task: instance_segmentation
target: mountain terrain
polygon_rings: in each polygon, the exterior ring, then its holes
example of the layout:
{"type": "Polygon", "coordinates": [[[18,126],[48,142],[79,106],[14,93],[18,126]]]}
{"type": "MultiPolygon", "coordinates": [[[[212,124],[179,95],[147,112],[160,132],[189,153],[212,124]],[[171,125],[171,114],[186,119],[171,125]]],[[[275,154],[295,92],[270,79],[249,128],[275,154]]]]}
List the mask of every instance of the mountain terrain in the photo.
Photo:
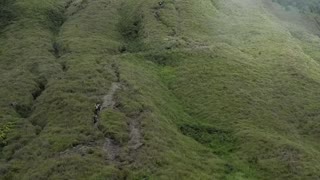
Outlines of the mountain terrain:
{"type": "Polygon", "coordinates": [[[223,179],[228,180],[253,179],[305,179],[316,180],[320,178],[320,0],[314,0],[101,0],[0,0],[0,179],[8,180],[65,179],[90,179],[94,180],[113,179],[223,179]]]}

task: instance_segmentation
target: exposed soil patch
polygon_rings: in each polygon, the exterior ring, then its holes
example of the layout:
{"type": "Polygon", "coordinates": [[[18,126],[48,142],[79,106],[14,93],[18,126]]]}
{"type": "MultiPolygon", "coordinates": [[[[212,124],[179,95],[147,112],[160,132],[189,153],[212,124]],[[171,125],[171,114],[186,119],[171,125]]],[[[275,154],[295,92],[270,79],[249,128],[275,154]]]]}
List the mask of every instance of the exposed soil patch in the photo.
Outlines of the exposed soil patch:
{"type": "MultiPolygon", "coordinates": [[[[100,115],[101,111],[109,109],[113,109],[116,103],[114,100],[114,96],[117,90],[120,89],[121,85],[121,84],[117,82],[113,82],[108,92],[102,99],[102,104],[98,103],[96,103],[94,113],[93,119],[95,128],[99,130],[98,126],[100,119],[100,115]]],[[[115,163],[117,163],[119,162],[115,160],[118,158],[121,151],[121,148],[119,144],[115,140],[110,137],[106,137],[103,146],[103,151],[106,153],[107,159],[115,163]]]]}
{"type": "Polygon", "coordinates": [[[142,146],[143,145],[142,140],[142,138],[140,130],[141,126],[140,125],[139,119],[130,119],[129,127],[130,131],[129,137],[130,137],[128,144],[130,150],[136,150],[142,146]]]}
{"type": "MultiPolygon", "coordinates": [[[[121,169],[123,165],[124,166],[135,162],[136,157],[136,153],[143,145],[143,139],[141,131],[141,126],[140,122],[143,117],[145,111],[143,109],[139,111],[125,116],[127,117],[128,129],[129,140],[126,142],[122,142],[121,144],[111,136],[107,134],[105,138],[105,141],[103,145],[103,150],[106,154],[107,160],[110,161],[116,165],[121,169]],[[128,148],[128,152],[125,151],[125,148],[128,148]]],[[[116,107],[117,102],[115,101],[114,97],[117,91],[121,88],[122,84],[118,82],[113,82],[108,92],[102,99],[102,103],[99,108],[99,104],[96,104],[95,117],[96,117],[95,121],[95,126],[98,127],[100,113],[105,110],[110,109],[122,111],[116,107]]],[[[120,82],[120,75],[119,71],[115,65],[113,67],[119,79],[120,82]]]]}
{"type": "Polygon", "coordinates": [[[129,138],[130,138],[127,145],[129,150],[129,155],[130,161],[129,159],[130,164],[136,162],[137,156],[137,154],[142,146],[144,145],[143,138],[141,130],[141,119],[142,119],[145,112],[143,111],[144,110],[140,111],[138,115],[129,119],[129,138]]]}
{"type": "Polygon", "coordinates": [[[111,108],[111,110],[114,106],[116,102],[115,102],[113,98],[114,96],[114,95],[118,89],[120,89],[121,86],[120,83],[114,82],[113,84],[112,82],[111,88],[110,88],[108,93],[104,96],[102,100],[103,100],[102,106],[102,110],[105,109],[111,108]]]}
{"type": "Polygon", "coordinates": [[[107,160],[114,161],[119,158],[119,155],[121,151],[121,148],[119,144],[114,140],[110,138],[106,138],[105,142],[103,146],[103,149],[104,151],[107,155],[107,160]]]}
{"type": "MultiPolygon", "coordinates": [[[[121,151],[120,145],[114,140],[112,138],[108,137],[106,137],[105,142],[103,146],[103,150],[106,152],[108,160],[115,161],[119,155],[121,151]]],[[[110,88],[108,93],[102,98],[103,102],[101,106],[101,110],[109,109],[113,109],[116,103],[114,100],[114,96],[117,90],[121,87],[120,84],[121,83],[114,82],[113,84],[112,82],[111,88],[110,88]]],[[[96,125],[99,123],[99,120],[97,120],[96,125]]]]}

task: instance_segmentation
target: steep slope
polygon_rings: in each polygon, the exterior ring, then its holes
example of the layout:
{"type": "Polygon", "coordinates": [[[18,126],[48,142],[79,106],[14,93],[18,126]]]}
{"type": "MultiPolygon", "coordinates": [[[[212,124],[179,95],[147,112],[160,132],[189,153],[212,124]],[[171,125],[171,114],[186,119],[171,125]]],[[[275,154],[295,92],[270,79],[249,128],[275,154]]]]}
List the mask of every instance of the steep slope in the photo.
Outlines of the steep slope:
{"type": "Polygon", "coordinates": [[[0,92],[0,169],[1,179],[320,179],[319,111],[320,105],[320,69],[317,49],[319,42],[317,23],[310,15],[293,10],[287,11],[279,5],[266,0],[231,0],[227,1],[211,0],[168,0],[164,1],[148,0],[48,0],[44,2],[37,0],[15,0],[5,12],[11,18],[1,25],[0,46],[1,83],[0,92]]]}

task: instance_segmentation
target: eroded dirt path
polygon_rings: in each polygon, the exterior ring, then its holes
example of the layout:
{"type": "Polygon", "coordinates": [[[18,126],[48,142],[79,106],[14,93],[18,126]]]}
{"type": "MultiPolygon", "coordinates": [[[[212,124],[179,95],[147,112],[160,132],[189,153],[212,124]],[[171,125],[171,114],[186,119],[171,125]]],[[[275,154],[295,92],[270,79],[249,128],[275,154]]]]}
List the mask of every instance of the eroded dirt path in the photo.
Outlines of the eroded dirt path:
{"type": "MultiPolygon", "coordinates": [[[[121,169],[121,166],[128,165],[127,161],[131,163],[135,161],[136,157],[136,153],[143,145],[143,139],[141,131],[141,124],[140,122],[144,113],[143,109],[133,116],[127,116],[128,130],[129,140],[121,144],[116,140],[112,138],[107,136],[104,141],[102,149],[106,156],[106,160],[111,162],[117,166],[121,169]],[[120,159],[120,154],[123,154],[126,148],[129,150],[127,153],[124,153],[124,158],[120,159]]],[[[119,110],[114,108],[116,103],[117,103],[115,99],[115,94],[121,89],[123,85],[119,82],[113,82],[107,94],[102,97],[102,103],[100,108],[96,115],[99,117],[95,124],[96,129],[99,129],[100,117],[100,113],[106,110],[119,110]]]]}
{"type": "Polygon", "coordinates": [[[101,110],[108,109],[108,108],[113,109],[115,104],[115,100],[114,102],[113,98],[117,90],[120,89],[121,86],[120,83],[114,82],[113,84],[112,82],[111,88],[110,88],[108,93],[103,97],[103,102],[101,108],[101,110]]]}
{"type": "Polygon", "coordinates": [[[116,163],[117,164],[119,164],[119,161],[117,161],[117,157],[118,158],[121,151],[121,149],[120,145],[117,144],[117,142],[114,142],[116,141],[110,138],[106,138],[105,142],[103,146],[103,151],[105,152],[107,156],[107,160],[109,160],[116,163]]]}
{"type": "Polygon", "coordinates": [[[128,144],[130,150],[136,150],[143,145],[143,144],[141,140],[142,138],[140,130],[140,123],[138,119],[130,119],[129,127],[130,131],[129,137],[130,137],[128,144]]]}
{"type": "MultiPolygon", "coordinates": [[[[96,108],[94,116],[94,123],[95,129],[98,129],[99,131],[98,125],[99,127],[100,117],[100,113],[105,110],[109,109],[113,109],[115,105],[116,101],[114,100],[114,96],[118,89],[119,90],[121,88],[121,84],[117,82],[113,82],[115,83],[112,83],[110,88],[108,92],[102,99],[102,106],[98,105],[98,110],[96,106],[96,108]]],[[[116,162],[116,159],[121,151],[120,145],[113,139],[109,137],[106,137],[103,146],[103,150],[106,154],[107,156],[107,160],[109,160],[115,162],[116,162]]]]}

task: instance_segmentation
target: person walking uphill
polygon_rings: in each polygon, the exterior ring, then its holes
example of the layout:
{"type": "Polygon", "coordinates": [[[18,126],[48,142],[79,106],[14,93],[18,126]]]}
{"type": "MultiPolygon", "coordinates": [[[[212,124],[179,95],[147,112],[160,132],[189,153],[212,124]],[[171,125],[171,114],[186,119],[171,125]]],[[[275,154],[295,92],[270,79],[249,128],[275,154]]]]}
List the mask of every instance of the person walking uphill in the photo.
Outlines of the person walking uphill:
{"type": "Polygon", "coordinates": [[[163,7],[164,5],[164,1],[159,1],[158,3],[160,7],[163,7]]]}
{"type": "Polygon", "coordinates": [[[100,112],[101,108],[102,107],[100,103],[96,103],[95,106],[95,112],[94,110],[95,114],[98,114],[100,112]]]}
{"type": "Polygon", "coordinates": [[[101,110],[101,106],[102,107],[100,103],[96,103],[95,106],[94,114],[93,119],[94,124],[95,124],[99,121],[99,117],[98,119],[99,115],[98,117],[99,114],[101,110]]]}

